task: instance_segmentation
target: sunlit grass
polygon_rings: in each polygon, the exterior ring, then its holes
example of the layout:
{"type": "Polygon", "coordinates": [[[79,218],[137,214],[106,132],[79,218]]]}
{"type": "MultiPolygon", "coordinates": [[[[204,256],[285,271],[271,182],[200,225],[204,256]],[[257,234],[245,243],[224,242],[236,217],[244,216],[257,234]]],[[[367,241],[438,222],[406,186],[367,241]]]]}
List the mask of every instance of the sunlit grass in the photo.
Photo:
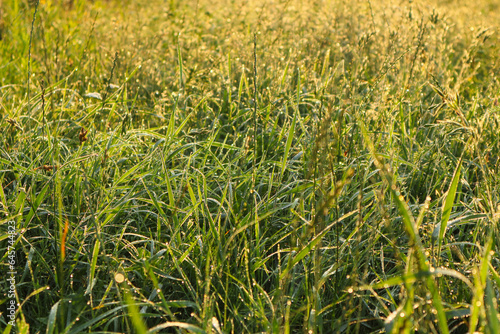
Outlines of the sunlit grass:
{"type": "MultiPolygon", "coordinates": [[[[493,2],[483,1],[471,7],[468,2],[300,1],[137,1],[45,1],[39,5],[33,27],[30,63],[32,76],[28,82],[28,49],[35,4],[31,1],[3,1],[0,49],[0,171],[0,222],[15,221],[19,234],[16,243],[17,332],[78,333],[89,332],[302,333],[498,333],[499,323],[497,297],[499,292],[498,221],[500,217],[499,168],[499,75],[498,12],[493,2]]],[[[0,241],[3,271],[7,271],[7,231],[0,241]]],[[[0,317],[5,333],[13,332],[4,313],[0,317]]]]}

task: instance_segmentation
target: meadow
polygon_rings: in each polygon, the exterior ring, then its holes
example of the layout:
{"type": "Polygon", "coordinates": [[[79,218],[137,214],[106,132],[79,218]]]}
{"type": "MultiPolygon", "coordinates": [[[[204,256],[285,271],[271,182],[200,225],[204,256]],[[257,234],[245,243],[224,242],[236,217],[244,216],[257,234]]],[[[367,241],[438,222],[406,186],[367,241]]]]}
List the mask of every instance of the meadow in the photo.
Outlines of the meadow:
{"type": "Polygon", "coordinates": [[[380,0],[193,0],[55,1],[4,0],[0,2],[0,249],[2,278],[0,330],[7,333],[500,333],[500,230],[500,112],[499,3],[494,1],[380,0]]]}

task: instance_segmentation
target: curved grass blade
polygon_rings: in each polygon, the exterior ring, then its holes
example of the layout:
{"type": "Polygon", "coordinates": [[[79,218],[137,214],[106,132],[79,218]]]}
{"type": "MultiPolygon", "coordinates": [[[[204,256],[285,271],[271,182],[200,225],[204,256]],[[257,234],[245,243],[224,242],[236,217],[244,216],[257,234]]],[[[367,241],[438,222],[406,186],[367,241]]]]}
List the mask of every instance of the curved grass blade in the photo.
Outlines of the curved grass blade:
{"type": "Polygon", "coordinates": [[[386,288],[397,285],[400,285],[406,283],[413,283],[424,278],[434,276],[438,277],[443,276],[448,276],[456,278],[464,282],[469,288],[473,289],[473,284],[462,274],[457,271],[449,269],[441,268],[436,268],[431,270],[425,271],[421,271],[414,273],[410,273],[402,276],[400,275],[392,277],[382,282],[367,286],[361,286],[358,290],[366,290],[386,288]]]}
{"type": "Polygon", "coordinates": [[[486,307],[487,325],[489,329],[490,333],[500,333],[500,325],[496,310],[498,309],[497,302],[494,290],[490,279],[487,279],[486,283],[485,298],[486,307]]]}
{"type": "Polygon", "coordinates": [[[155,333],[167,328],[174,327],[187,330],[188,331],[192,333],[206,334],[205,333],[207,332],[197,326],[191,324],[180,322],[167,322],[162,324],[161,324],[150,329],[146,334],[150,334],[155,333]]]}
{"type": "Polygon", "coordinates": [[[60,300],[54,304],[51,309],[49,315],[48,320],[46,333],[49,334],[55,333],[54,332],[56,321],[56,317],[59,306],[60,300]]]}
{"type": "Polygon", "coordinates": [[[294,116],[288,135],[284,153],[282,163],[280,176],[282,177],[285,169],[289,152],[291,146],[295,131],[296,121],[296,114],[294,114],[294,116]]]}
{"type": "Polygon", "coordinates": [[[329,225],[322,231],[312,239],[310,241],[299,253],[297,253],[291,261],[283,271],[280,276],[280,280],[282,280],[294,266],[306,256],[323,237],[331,228],[345,219],[355,214],[358,211],[351,211],[329,225]]]}
{"type": "Polygon", "coordinates": [[[100,248],[100,240],[96,239],[93,252],[91,266],[90,271],[89,284],[86,290],[84,295],[86,295],[90,294],[92,290],[95,283],[95,272],[97,263],[97,259],[99,254],[100,248]]]}
{"type": "Polygon", "coordinates": [[[111,315],[115,315],[116,314],[121,310],[127,307],[127,305],[120,305],[90,320],[76,327],[71,329],[67,328],[65,332],[63,333],[72,334],[77,334],[81,333],[85,330],[90,328],[96,323],[102,320],[111,315]]]}
{"type": "MultiPolygon", "coordinates": [[[[358,119],[359,123],[365,143],[373,157],[375,165],[379,168],[379,173],[390,185],[389,189],[401,215],[407,232],[410,238],[410,243],[413,244],[417,254],[418,264],[421,271],[427,271],[436,270],[429,266],[413,215],[412,215],[409,207],[404,198],[399,192],[394,179],[394,175],[390,171],[384,163],[382,159],[376,153],[374,145],[369,136],[365,126],[362,120],[358,119]]],[[[438,325],[441,333],[448,334],[449,332],[447,321],[438,287],[432,275],[425,279],[427,287],[432,296],[433,304],[437,312],[438,325]]]]}
{"type": "Polygon", "coordinates": [[[460,177],[462,157],[461,157],[455,170],[450,188],[448,190],[445,201],[443,204],[442,212],[442,216],[440,225],[435,228],[432,235],[433,243],[438,239],[439,243],[438,251],[440,251],[441,245],[446,231],[447,223],[448,223],[455,199],[459,181],[460,177]]]}
{"type": "Polygon", "coordinates": [[[135,333],[140,334],[144,334],[147,332],[147,328],[143,320],[138,307],[131,294],[127,286],[123,285],[124,287],[124,295],[127,306],[129,316],[135,329],[135,333]]]}
{"type": "Polygon", "coordinates": [[[480,309],[484,307],[484,301],[486,284],[488,273],[488,269],[491,258],[491,253],[493,245],[493,238],[491,234],[484,250],[484,254],[482,260],[479,270],[474,276],[474,296],[472,301],[471,310],[471,315],[469,323],[469,333],[472,334],[476,332],[476,328],[479,322],[480,314],[483,310],[480,309]]]}

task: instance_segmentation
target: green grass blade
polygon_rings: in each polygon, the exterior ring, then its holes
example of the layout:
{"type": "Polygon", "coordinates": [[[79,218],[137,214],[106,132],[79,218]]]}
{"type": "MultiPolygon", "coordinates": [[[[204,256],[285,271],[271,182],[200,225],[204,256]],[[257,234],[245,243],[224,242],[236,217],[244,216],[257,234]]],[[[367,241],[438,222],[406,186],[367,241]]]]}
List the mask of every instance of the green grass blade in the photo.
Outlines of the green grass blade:
{"type": "Polygon", "coordinates": [[[29,223],[34,216],[37,210],[43,201],[46,193],[52,183],[53,182],[48,181],[37,196],[36,197],[35,201],[34,201],[30,210],[25,220],[26,223],[29,223]]]}
{"type": "Polygon", "coordinates": [[[205,333],[207,332],[197,326],[191,324],[180,322],[167,322],[162,324],[161,324],[152,328],[148,331],[147,330],[147,334],[150,334],[158,332],[163,330],[167,328],[177,328],[186,330],[192,333],[206,334],[205,333]]]}
{"type": "Polygon", "coordinates": [[[147,328],[143,321],[142,317],[139,311],[139,309],[131,295],[128,289],[128,286],[124,285],[124,292],[125,300],[127,305],[128,313],[134,327],[135,333],[139,334],[143,334],[147,333],[147,328]]]}
{"type": "Polygon", "coordinates": [[[491,334],[492,333],[500,333],[500,325],[497,313],[498,306],[494,290],[492,286],[492,283],[490,279],[487,279],[485,293],[486,312],[487,320],[487,326],[491,334]]]}
{"type": "Polygon", "coordinates": [[[474,280],[474,296],[472,301],[471,310],[471,314],[469,324],[469,333],[472,334],[476,332],[476,328],[479,322],[480,315],[484,309],[483,310],[484,304],[486,283],[487,279],[489,264],[491,259],[491,255],[493,244],[493,239],[491,235],[490,236],[488,242],[484,250],[484,254],[482,258],[481,264],[479,268],[479,271],[475,271],[474,280]]]}
{"type": "Polygon", "coordinates": [[[60,300],[54,304],[51,309],[49,315],[47,322],[47,327],[46,334],[50,334],[54,333],[55,328],[57,319],[56,319],[58,308],[59,308],[60,300]]]}
{"type": "MultiPolygon", "coordinates": [[[[399,192],[394,180],[394,177],[387,167],[376,153],[374,145],[369,136],[363,121],[359,119],[358,121],[361,128],[364,139],[374,159],[375,164],[379,168],[381,176],[386,179],[393,198],[396,203],[399,212],[402,217],[406,230],[413,245],[418,253],[418,263],[421,270],[426,271],[430,270],[428,263],[416,225],[416,223],[412,215],[409,207],[404,198],[399,192]]],[[[433,277],[429,276],[426,280],[427,287],[431,294],[433,304],[437,312],[438,324],[441,333],[445,334],[449,333],[446,316],[443,306],[439,290],[433,277]]]]}
{"type": "Polygon", "coordinates": [[[177,52],[179,68],[179,83],[180,89],[181,87],[184,92],[184,84],[183,69],[183,65],[182,54],[180,48],[180,35],[179,33],[177,47],[177,52]]]}
{"type": "Polygon", "coordinates": [[[90,276],[88,282],[88,286],[85,292],[85,296],[86,295],[90,294],[93,288],[94,284],[94,280],[97,262],[98,257],[100,250],[100,243],[98,239],[96,239],[95,242],[93,252],[91,265],[90,270],[90,276]]]}
{"type": "Polygon", "coordinates": [[[421,271],[410,273],[406,275],[397,275],[386,280],[382,282],[367,286],[363,286],[357,289],[361,290],[380,289],[403,284],[406,283],[413,283],[419,280],[432,276],[438,277],[445,276],[453,277],[459,279],[465,283],[469,288],[473,288],[473,284],[462,274],[454,270],[441,268],[425,271],[421,271]]]}
{"type": "Polygon", "coordinates": [[[95,324],[108,317],[108,316],[115,315],[121,310],[127,307],[127,305],[120,305],[120,306],[113,308],[112,309],[97,316],[74,328],[70,330],[67,334],[80,334],[84,332],[86,330],[90,328],[95,324]]]}
{"type": "Polygon", "coordinates": [[[280,176],[282,177],[285,170],[288,159],[288,155],[291,147],[295,132],[296,120],[296,114],[294,114],[294,117],[290,128],[289,131],[287,139],[284,153],[282,161],[281,172],[280,176]]]}
{"type": "Polygon", "coordinates": [[[286,64],[285,68],[283,72],[282,78],[280,82],[279,90],[281,91],[283,88],[285,84],[286,79],[288,72],[290,61],[290,59],[289,59],[286,64]]]}
{"type": "Polygon", "coordinates": [[[462,157],[460,159],[454,173],[453,177],[452,182],[446,196],[445,202],[443,204],[442,211],[442,215],[441,222],[439,226],[439,231],[436,227],[432,235],[434,243],[438,237],[439,245],[441,245],[446,231],[447,224],[449,220],[454,203],[460,177],[462,157]]]}
{"type": "Polygon", "coordinates": [[[282,280],[295,265],[300,261],[308,254],[309,254],[314,247],[324,236],[332,227],[341,222],[345,219],[355,214],[357,211],[351,211],[329,225],[322,231],[312,239],[309,242],[301,251],[294,256],[292,260],[288,263],[287,267],[282,272],[280,276],[280,280],[282,280]]]}

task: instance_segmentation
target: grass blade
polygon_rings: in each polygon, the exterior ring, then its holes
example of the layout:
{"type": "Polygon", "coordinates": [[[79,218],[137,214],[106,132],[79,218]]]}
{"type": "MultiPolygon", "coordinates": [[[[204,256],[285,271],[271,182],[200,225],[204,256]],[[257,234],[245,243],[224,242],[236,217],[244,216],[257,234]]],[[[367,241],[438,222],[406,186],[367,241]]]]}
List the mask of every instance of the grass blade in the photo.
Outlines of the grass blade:
{"type": "Polygon", "coordinates": [[[114,308],[104,313],[103,313],[96,317],[91,319],[88,321],[74,328],[69,331],[64,332],[70,334],[79,334],[83,332],[85,330],[90,328],[95,324],[111,315],[115,315],[121,310],[127,307],[127,305],[121,305],[119,306],[114,308]]]}
{"type": "Polygon", "coordinates": [[[332,227],[341,222],[345,219],[355,214],[357,211],[351,211],[329,225],[322,231],[312,239],[309,242],[301,251],[294,256],[292,260],[288,263],[287,267],[282,272],[280,276],[280,280],[282,280],[294,266],[306,256],[323,237],[332,227]]]}
{"type": "MultiPolygon", "coordinates": [[[[430,268],[421,241],[416,224],[409,207],[404,198],[400,193],[395,183],[394,176],[376,153],[374,145],[369,136],[365,126],[362,120],[358,120],[360,125],[365,143],[368,147],[374,159],[375,164],[380,171],[381,176],[385,179],[389,185],[389,189],[401,215],[407,232],[410,238],[410,243],[413,244],[418,254],[418,263],[420,270],[427,271],[434,270],[434,268],[430,268]]],[[[441,333],[448,334],[449,332],[447,321],[438,287],[432,276],[426,278],[427,287],[432,295],[432,302],[437,312],[438,324],[441,333]]]]}
{"type": "Polygon", "coordinates": [[[135,329],[135,333],[140,334],[144,334],[147,332],[147,328],[143,321],[142,317],[139,311],[139,309],[131,295],[130,290],[129,292],[128,287],[124,283],[123,287],[125,299],[127,306],[129,316],[135,329]]]}
{"type": "Polygon", "coordinates": [[[56,325],[56,317],[60,302],[60,300],[54,304],[51,309],[49,314],[46,333],[49,334],[55,333],[54,332],[56,325]]]}
{"type": "Polygon", "coordinates": [[[439,244],[438,251],[440,251],[441,244],[445,234],[447,225],[455,199],[459,181],[460,177],[462,157],[460,159],[454,173],[451,185],[447,193],[445,201],[442,208],[442,216],[440,225],[434,229],[432,236],[434,243],[438,237],[439,244]]]}
{"type": "Polygon", "coordinates": [[[90,270],[90,276],[89,278],[87,290],[86,289],[85,295],[87,295],[91,293],[93,287],[95,282],[94,281],[95,274],[97,262],[98,257],[100,249],[100,243],[98,239],[96,239],[93,252],[91,265],[90,270]]]}
{"type": "Polygon", "coordinates": [[[180,48],[180,34],[178,35],[177,52],[179,68],[179,85],[183,92],[184,92],[184,84],[183,67],[183,63],[182,56],[180,48]]]}
{"type": "Polygon", "coordinates": [[[150,334],[158,332],[164,329],[172,327],[177,328],[184,329],[193,333],[205,334],[207,332],[202,329],[194,325],[186,323],[180,322],[168,322],[161,324],[150,329],[146,334],[150,334]]]}
{"type": "MultiPolygon", "coordinates": [[[[489,240],[484,250],[484,254],[479,269],[479,271],[475,271],[474,280],[474,296],[472,301],[471,310],[471,315],[469,325],[469,333],[472,334],[476,332],[476,328],[479,322],[480,314],[483,310],[484,299],[489,264],[491,259],[491,253],[493,245],[493,239],[490,234],[489,240]]],[[[494,324],[491,325],[495,326],[494,324]]]]}

